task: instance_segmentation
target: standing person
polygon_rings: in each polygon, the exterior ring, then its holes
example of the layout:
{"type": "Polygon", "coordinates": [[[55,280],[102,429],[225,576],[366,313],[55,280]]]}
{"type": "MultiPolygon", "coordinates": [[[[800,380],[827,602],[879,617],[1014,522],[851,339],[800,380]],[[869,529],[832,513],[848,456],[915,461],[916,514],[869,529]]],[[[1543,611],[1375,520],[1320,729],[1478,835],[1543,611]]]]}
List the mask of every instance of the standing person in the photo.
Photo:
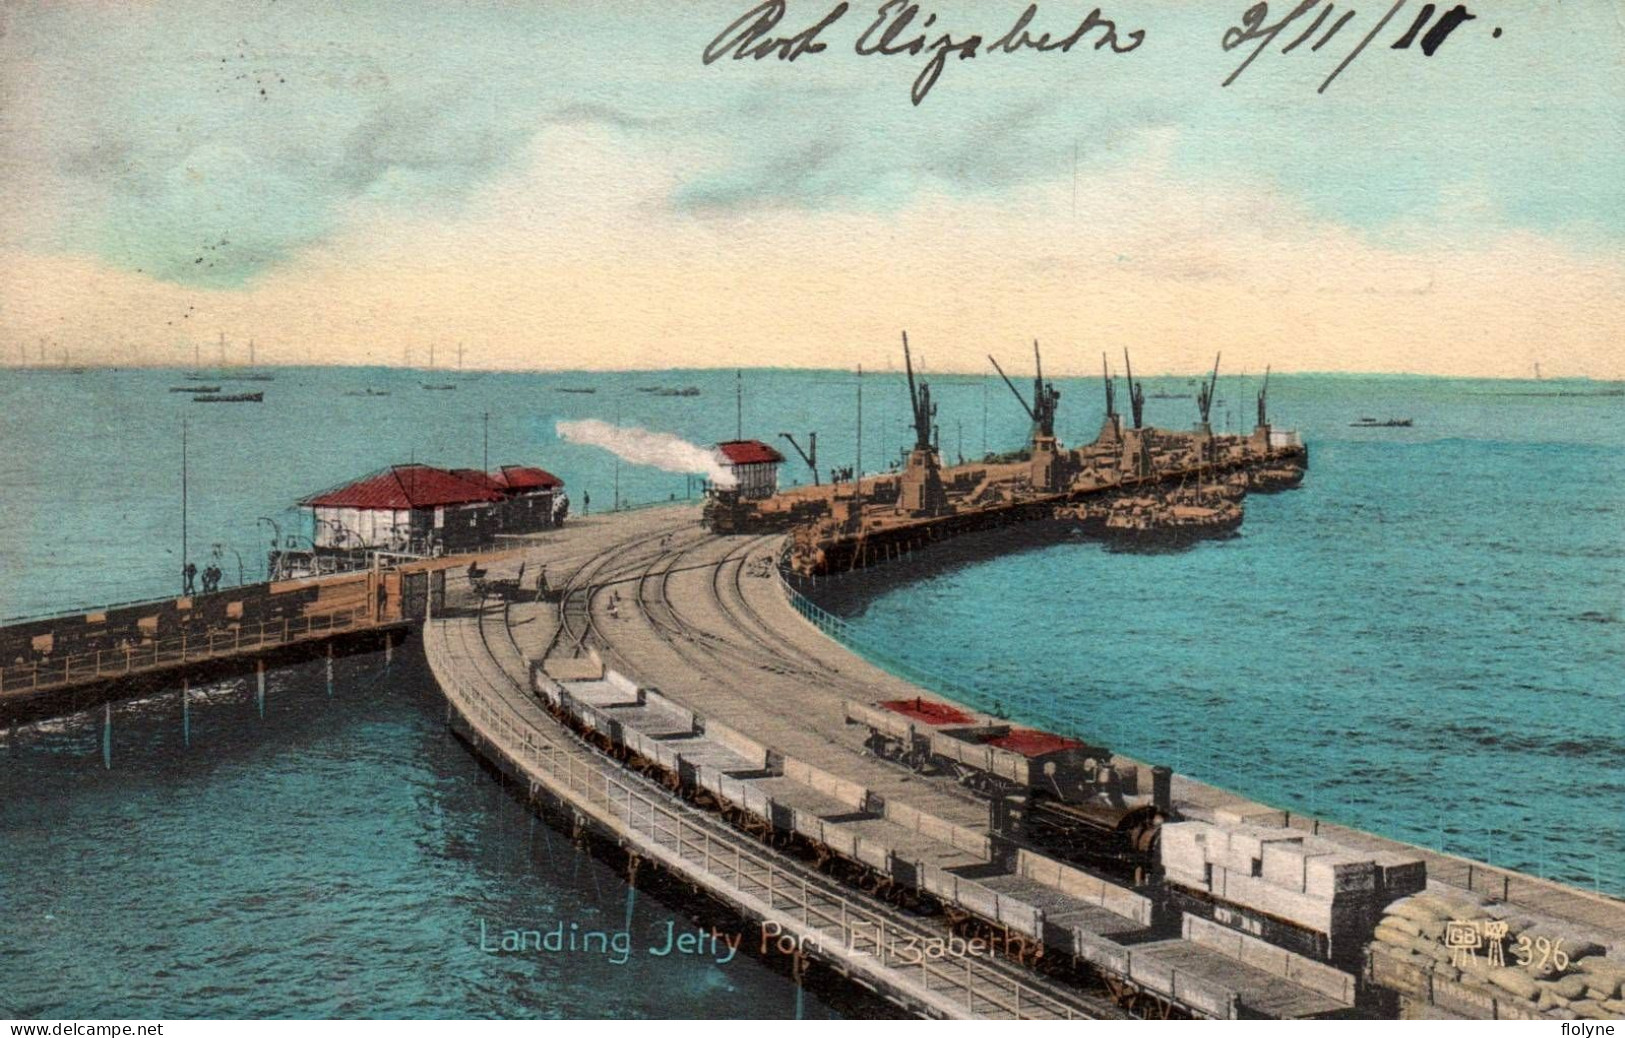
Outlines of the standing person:
{"type": "Polygon", "coordinates": [[[586,491],[583,491],[583,515],[590,515],[590,493],[586,491]]]}
{"type": "Polygon", "coordinates": [[[183,568],[183,593],[189,596],[195,594],[195,580],[197,573],[197,567],[192,562],[187,562],[183,568]]]}

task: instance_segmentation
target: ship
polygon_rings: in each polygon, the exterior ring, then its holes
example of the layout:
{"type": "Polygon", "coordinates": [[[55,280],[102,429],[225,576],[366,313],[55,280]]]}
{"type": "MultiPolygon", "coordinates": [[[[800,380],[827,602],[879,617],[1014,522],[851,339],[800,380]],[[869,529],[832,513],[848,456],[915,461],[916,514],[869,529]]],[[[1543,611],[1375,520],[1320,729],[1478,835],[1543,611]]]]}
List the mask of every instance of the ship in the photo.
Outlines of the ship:
{"type": "Polygon", "coordinates": [[[1414,426],[1411,418],[1378,420],[1370,417],[1361,417],[1357,421],[1350,423],[1351,427],[1358,428],[1406,428],[1414,426]]]}
{"type": "Polygon", "coordinates": [[[944,466],[936,440],[937,410],[928,384],[915,376],[906,332],[902,342],[915,441],[900,470],[818,485],[797,487],[752,499],[726,486],[708,488],[704,519],[716,533],[788,531],[792,538],[781,564],[790,580],[813,578],[874,565],[951,538],[1016,523],[1066,521],[1103,535],[1111,528],[1126,537],[1181,539],[1232,534],[1243,518],[1241,499],[1248,491],[1284,489],[1300,484],[1308,464],[1308,452],[1297,433],[1272,427],[1267,417],[1268,371],[1257,395],[1258,423],[1251,434],[1215,434],[1209,421],[1217,389],[1218,361],[1196,394],[1198,420],[1190,430],[1159,429],[1144,424],[1145,386],[1133,379],[1131,358],[1125,353],[1131,415],[1118,414],[1115,379],[1102,360],[1106,413],[1098,436],[1086,445],[1068,450],[1056,438],[1055,423],[1060,393],[1043,375],[1041,349],[1034,343],[1035,377],[1030,395],[1022,394],[993,356],[988,358],[1033,424],[1027,449],[968,464],[944,466]],[[1136,508],[1136,498],[1157,503],[1155,507],[1136,508]]]}
{"type": "Polygon", "coordinates": [[[230,403],[263,402],[263,392],[246,392],[244,393],[222,394],[201,394],[193,397],[194,402],[207,403],[230,403]]]}

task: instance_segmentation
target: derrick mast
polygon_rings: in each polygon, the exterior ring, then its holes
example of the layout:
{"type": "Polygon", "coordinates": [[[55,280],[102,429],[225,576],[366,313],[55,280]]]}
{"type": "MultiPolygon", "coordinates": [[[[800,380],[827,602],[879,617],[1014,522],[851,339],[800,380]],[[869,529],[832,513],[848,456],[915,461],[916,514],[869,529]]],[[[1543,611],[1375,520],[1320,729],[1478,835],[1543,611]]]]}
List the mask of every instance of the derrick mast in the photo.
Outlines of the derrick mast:
{"type": "Polygon", "coordinates": [[[910,452],[899,486],[898,509],[914,515],[939,515],[947,511],[946,493],[941,479],[939,458],[933,439],[933,428],[937,407],[931,400],[930,387],[923,379],[916,382],[906,331],[902,335],[912,418],[916,441],[910,452]]]}

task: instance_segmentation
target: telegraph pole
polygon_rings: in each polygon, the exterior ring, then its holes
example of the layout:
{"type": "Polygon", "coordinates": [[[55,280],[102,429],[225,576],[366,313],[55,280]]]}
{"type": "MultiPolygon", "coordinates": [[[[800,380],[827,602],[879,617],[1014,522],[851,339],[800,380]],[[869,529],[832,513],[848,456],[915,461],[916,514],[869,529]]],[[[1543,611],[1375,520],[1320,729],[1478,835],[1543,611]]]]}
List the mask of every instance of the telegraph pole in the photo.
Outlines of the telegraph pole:
{"type": "Polygon", "coordinates": [[[862,433],[863,435],[862,384],[863,369],[860,363],[857,368],[857,418],[856,441],[856,466],[854,478],[854,489],[861,486],[863,464],[862,433]]]}
{"type": "Polygon", "coordinates": [[[183,418],[181,451],[182,469],[181,501],[182,505],[182,593],[185,594],[185,583],[184,570],[188,563],[188,465],[187,450],[188,428],[187,420],[183,418]]]}
{"type": "Polygon", "coordinates": [[[484,428],[483,432],[482,471],[489,474],[490,470],[489,465],[489,412],[483,413],[483,424],[484,428]]]}
{"type": "Polygon", "coordinates": [[[742,440],[742,370],[736,369],[736,440],[742,440]]]}

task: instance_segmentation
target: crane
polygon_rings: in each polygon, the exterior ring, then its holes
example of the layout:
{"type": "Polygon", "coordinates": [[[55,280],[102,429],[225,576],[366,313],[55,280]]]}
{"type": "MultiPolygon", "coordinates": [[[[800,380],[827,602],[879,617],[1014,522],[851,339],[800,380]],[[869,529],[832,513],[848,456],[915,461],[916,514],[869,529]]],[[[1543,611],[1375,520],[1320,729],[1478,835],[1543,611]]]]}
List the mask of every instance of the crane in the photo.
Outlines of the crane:
{"type": "Polygon", "coordinates": [[[779,432],[780,436],[789,442],[796,452],[810,468],[814,485],[820,485],[819,472],[817,464],[817,433],[815,431],[808,434],[809,444],[809,450],[804,451],[790,432],[779,432]]]}
{"type": "Polygon", "coordinates": [[[1126,375],[1129,387],[1130,399],[1134,429],[1141,429],[1143,425],[1144,392],[1143,385],[1133,380],[1131,362],[1126,347],[1124,353],[1125,357],[1126,375]]]}
{"type": "Polygon", "coordinates": [[[908,384],[911,400],[912,419],[916,435],[915,450],[928,451],[933,449],[933,419],[936,414],[936,407],[931,401],[929,384],[922,380],[916,385],[906,331],[902,335],[908,384]]]}
{"type": "Polygon", "coordinates": [[[1219,366],[1220,354],[1216,354],[1215,363],[1210,379],[1207,384],[1199,388],[1198,395],[1198,405],[1202,423],[1206,425],[1209,421],[1211,406],[1215,397],[1217,375],[1219,366]]]}
{"type": "Polygon", "coordinates": [[[1035,377],[1032,401],[1030,405],[991,354],[988,358],[1034,424],[1033,434],[1035,438],[1042,437],[1054,438],[1054,421],[1060,394],[1052,385],[1043,379],[1039,343],[1034,339],[1035,377]]]}
{"type": "Polygon", "coordinates": [[[1115,383],[1109,371],[1106,353],[1102,351],[1102,359],[1103,381],[1105,392],[1106,417],[1110,418],[1116,416],[1115,405],[1115,383]]]}

